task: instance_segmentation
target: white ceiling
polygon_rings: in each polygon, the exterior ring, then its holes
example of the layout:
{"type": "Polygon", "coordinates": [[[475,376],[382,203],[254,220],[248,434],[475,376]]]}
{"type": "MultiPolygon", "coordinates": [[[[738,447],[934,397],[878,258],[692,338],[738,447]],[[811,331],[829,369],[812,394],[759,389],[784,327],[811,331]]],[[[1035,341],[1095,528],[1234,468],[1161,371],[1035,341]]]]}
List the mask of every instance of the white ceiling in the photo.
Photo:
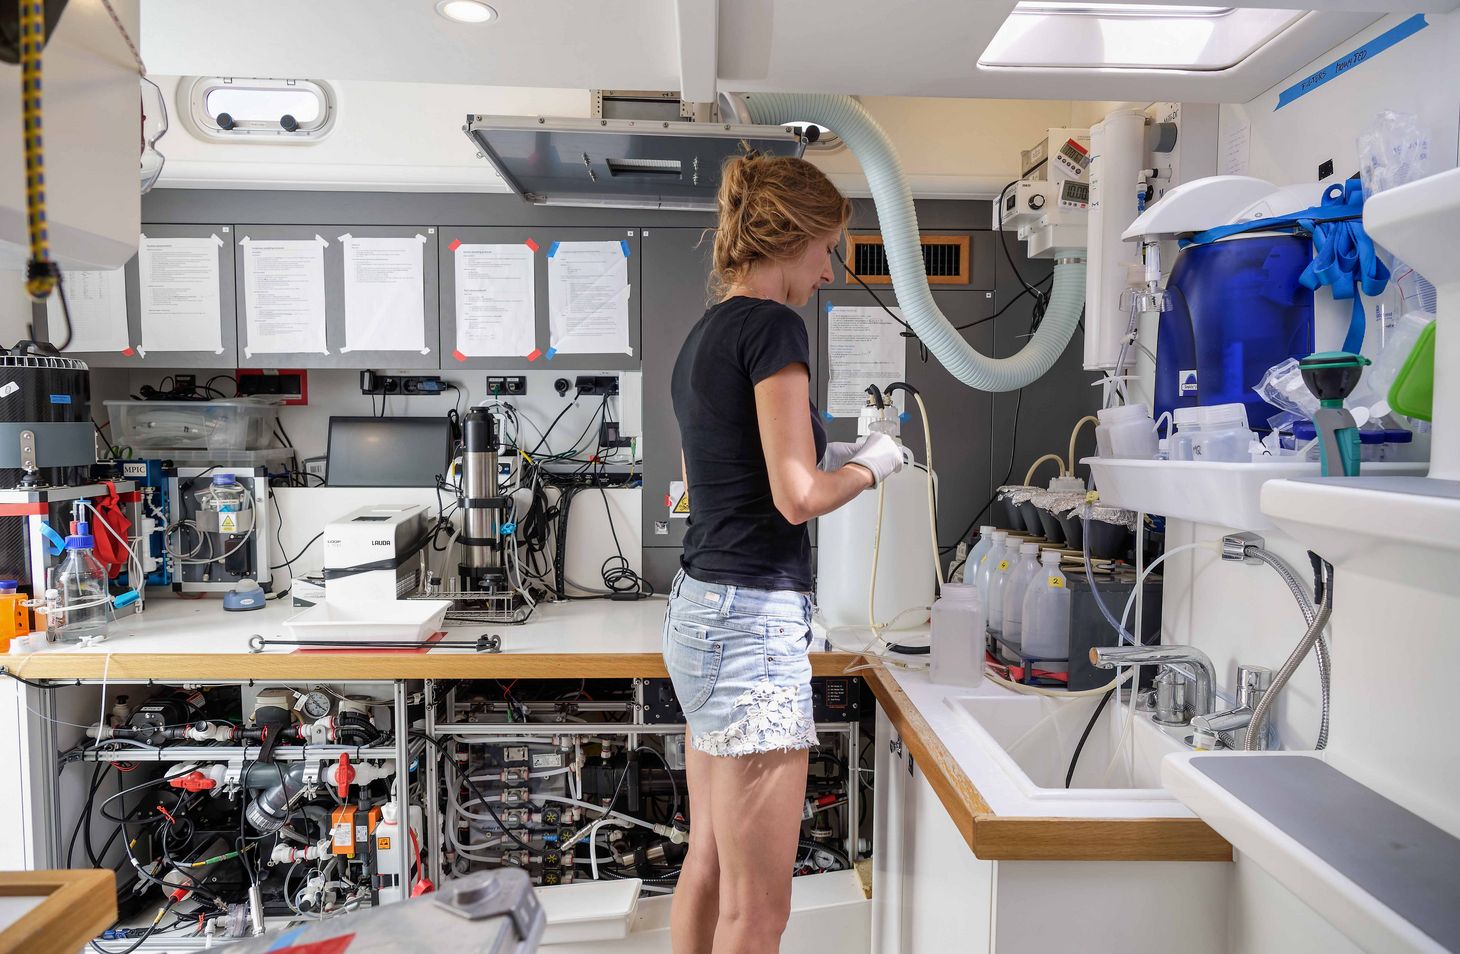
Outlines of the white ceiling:
{"type": "MultiPolygon", "coordinates": [[[[1012,8],[1013,0],[717,0],[692,0],[490,0],[501,16],[489,25],[456,24],[437,15],[432,0],[142,0],[142,49],[150,71],[170,75],[235,75],[558,88],[681,89],[704,90],[832,92],[862,95],[1043,99],[1246,102],[1375,20],[1382,12],[1453,9],[1460,0],[1307,0],[1304,6],[1321,8],[1231,70],[1203,74],[1121,71],[993,70],[977,68],[977,58],[1012,8]]],[[[1239,5],[1284,6],[1282,0],[1240,0],[1239,5]]]]}

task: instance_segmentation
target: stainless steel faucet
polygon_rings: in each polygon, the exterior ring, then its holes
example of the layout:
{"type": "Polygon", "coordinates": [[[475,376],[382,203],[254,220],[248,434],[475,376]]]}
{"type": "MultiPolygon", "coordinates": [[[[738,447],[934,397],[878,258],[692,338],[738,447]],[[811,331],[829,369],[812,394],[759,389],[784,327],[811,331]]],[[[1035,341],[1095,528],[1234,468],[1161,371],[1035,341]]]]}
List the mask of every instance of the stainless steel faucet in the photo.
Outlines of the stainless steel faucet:
{"type": "Polygon", "coordinates": [[[1191,646],[1171,645],[1144,646],[1092,647],[1089,652],[1090,661],[1097,668],[1108,669],[1124,666],[1155,665],[1174,670],[1183,675],[1190,673],[1193,692],[1187,697],[1196,717],[1213,714],[1215,673],[1210,659],[1204,652],[1191,646]]]}
{"type": "MultiPolygon", "coordinates": [[[[1221,739],[1234,748],[1241,747],[1231,744],[1235,736],[1229,734],[1248,728],[1255,709],[1270,686],[1272,674],[1270,669],[1264,667],[1239,665],[1238,672],[1236,707],[1223,712],[1196,716],[1190,722],[1196,738],[1202,738],[1215,745],[1214,739],[1221,739]]],[[[1259,747],[1265,749],[1267,736],[1264,732],[1259,747]]]]}

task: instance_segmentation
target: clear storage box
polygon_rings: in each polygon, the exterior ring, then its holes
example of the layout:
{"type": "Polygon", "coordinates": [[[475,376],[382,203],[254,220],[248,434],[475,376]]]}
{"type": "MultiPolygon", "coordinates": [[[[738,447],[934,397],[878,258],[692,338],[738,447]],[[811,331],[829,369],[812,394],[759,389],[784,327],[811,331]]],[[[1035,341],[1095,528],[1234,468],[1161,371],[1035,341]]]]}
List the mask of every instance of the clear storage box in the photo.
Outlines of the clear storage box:
{"type": "Polygon", "coordinates": [[[258,400],[232,399],[208,401],[106,401],[114,443],[135,449],[202,449],[233,451],[261,449],[271,444],[279,405],[258,400]]]}

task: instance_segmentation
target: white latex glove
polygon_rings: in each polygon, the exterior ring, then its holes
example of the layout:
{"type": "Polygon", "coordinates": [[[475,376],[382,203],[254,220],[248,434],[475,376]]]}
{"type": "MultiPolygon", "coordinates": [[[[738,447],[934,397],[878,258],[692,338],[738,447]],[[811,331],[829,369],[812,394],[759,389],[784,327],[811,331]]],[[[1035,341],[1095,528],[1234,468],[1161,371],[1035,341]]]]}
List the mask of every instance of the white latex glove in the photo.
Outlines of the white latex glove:
{"type": "Polygon", "coordinates": [[[827,472],[835,471],[850,462],[859,445],[852,442],[828,442],[823,456],[818,465],[818,469],[827,472]]]}
{"type": "Polygon", "coordinates": [[[846,463],[861,465],[872,473],[874,488],[887,478],[899,472],[904,465],[903,448],[899,443],[887,435],[879,432],[872,432],[856,445],[855,451],[846,463]]]}

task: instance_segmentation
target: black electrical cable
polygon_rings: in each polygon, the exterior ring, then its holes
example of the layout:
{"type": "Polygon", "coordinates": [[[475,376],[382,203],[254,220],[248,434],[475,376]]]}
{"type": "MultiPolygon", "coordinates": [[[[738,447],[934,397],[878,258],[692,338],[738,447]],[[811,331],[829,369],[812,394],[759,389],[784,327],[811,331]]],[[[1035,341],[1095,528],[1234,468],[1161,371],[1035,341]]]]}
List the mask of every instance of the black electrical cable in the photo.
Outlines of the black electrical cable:
{"type": "Polygon", "coordinates": [[[919,347],[919,359],[924,363],[928,362],[929,354],[926,345],[908,323],[891,311],[872,288],[852,269],[847,265],[838,247],[835,253],[846,274],[850,275],[873,299],[880,308],[905,329],[901,334],[916,341],[919,347]]]}
{"type": "Polygon", "coordinates": [[[678,815],[681,803],[679,788],[673,772],[670,768],[664,755],[657,750],[647,746],[640,746],[634,750],[640,752],[647,752],[653,755],[659,760],[670,780],[673,792],[673,814],[678,815]]]}
{"type": "Polygon", "coordinates": [[[1076,767],[1084,746],[1095,724],[1116,690],[1112,686],[1101,698],[1085,727],[1072,755],[1064,781],[1064,785],[1066,789],[1070,788],[1076,767]]]}
{"type": "Polygon", "coordinates": [[[22,684],[41,689],[49,689],[54,688],[54,684],[44,681],[39,681],[27,679],[16,674],[4,665],[0,665],[0,676],[8,677],[22,684]]]}
{"type": "Polygon", "coordinates": [[[271,565],[269,569],[277,569],[289,567],[292,577],[292,563],[299,560],[310,547],[322,537],[324,531],[321,531],[313,537],[291,558],[286,556],[285,561],[277,565],[271,565]]]}
{"type": "MultiPolygon", "coordinates": [[[[1019,292],[1003,306],[989,316],[972,321],[962,325],[955,326],[955,330],[962,331],[996,319],[1026,295],[1035,294],[1031,289],[1025,288],[1019,292]]],[[[1045,284],[1052,281],[1053,273],[1034,283],[1034,288],[1038,289],[1045,284]]]]}
{"type": "Polygon", "coordinates": [[[169,897],[163,908],[152,924],[148,926],[145,932],[140,936],[128,947],[117,952],[101,946],[94,940],[89,942],[91,948],[100,954],[132,954],[140,948],[157,930],[158,925],[163,917],[170,911],[177,902],[169,897]]]}
{"type": "Polygon", "coordinates": [[[945,546],[940,546],[940,553],[956,549],[957,545],[965,540],[977,525],[979,521],[997,499],[997,488],[1006,485],[1012,476],[1017,449],[1017,440],[1022,402],[1023,388],[1017,392],[1016,405],[1014,410],[1011,434],[1009,463],[1004,476],[995,486],[995,492],[978,511],[963,532],[959,534],[953,543],[945,546]]]}

